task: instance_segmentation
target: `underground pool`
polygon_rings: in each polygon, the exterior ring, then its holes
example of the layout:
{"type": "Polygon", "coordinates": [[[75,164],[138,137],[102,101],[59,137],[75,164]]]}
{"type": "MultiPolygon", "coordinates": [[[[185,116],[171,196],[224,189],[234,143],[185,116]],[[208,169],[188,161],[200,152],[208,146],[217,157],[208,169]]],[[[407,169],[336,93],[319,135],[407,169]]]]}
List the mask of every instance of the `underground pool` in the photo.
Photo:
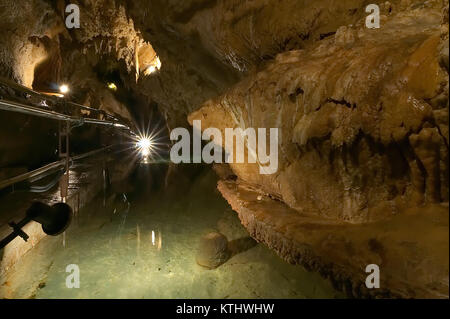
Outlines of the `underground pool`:
{"type": "Polygon", "coordinates": [[[288,264],[263,244],[253,241],[240,222],[237,215],[215,189],[217,180],[213,171],[206,167],[200,169],[198,174],[191,177],[190,186],[177,184],[172,187],[167,186],[163,177],[167,169],[167,164],[138,166],[130,177],[129,184],[134,186],[126,193],[118,193],[111,190],[97,197],[74,216],[70,227],[62,234],[56,237],[47,236],[19,260],[7,274],[0,278],[0,298],[161,298],[330,298],[343,297],[329,282],[316,273],[307,271],[300,266],[288,264]],[[196,254],[200,238],[213,230],[226,236],[229,242],[247,242],[226,261],[215,269],[209,269],[196,264],[196,254]],[[79,272],[79,287],[71,287],[70,282],[75,268],[79,272]]]}

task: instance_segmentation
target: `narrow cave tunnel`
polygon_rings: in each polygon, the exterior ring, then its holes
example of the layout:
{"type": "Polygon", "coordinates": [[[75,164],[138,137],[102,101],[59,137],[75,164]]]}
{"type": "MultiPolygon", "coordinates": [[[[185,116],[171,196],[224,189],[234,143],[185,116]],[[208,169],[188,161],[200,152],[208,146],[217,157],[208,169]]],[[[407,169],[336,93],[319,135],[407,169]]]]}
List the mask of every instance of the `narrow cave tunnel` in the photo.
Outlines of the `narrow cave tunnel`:
{"type": "Polygon", "coordinates": [[[448,87],[449,79],[448,0],[344,0],[286,1],[268,0],[0,0],[0,299],[320,299],[343,298],[449,298],[449,118],[448,87]]]}

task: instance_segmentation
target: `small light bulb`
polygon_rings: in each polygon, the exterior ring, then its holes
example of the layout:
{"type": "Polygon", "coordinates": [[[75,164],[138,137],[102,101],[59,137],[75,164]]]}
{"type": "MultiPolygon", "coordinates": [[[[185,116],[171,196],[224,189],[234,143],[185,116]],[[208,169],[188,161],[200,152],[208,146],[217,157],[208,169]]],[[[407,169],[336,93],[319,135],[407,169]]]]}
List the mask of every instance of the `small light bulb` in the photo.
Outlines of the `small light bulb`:
{"type": "Polygon", "coordinates": [[[69,89],[70,88],[66,85],[64,84],[59,87],[60,92],[64,94],[68,93],[69,89]]]}
{"type": "Polygon", "coordinates": [[[149,75],[153,73],[157,70],[155,66],[150,66],[145,70],[144,74],[147,75],[149,75]]]}
{"type": "Polygon", "coordinates": [[[150,139],[146,138],[141,138],[138,143],[138,147],[143,148],[141,149],[149,148],[151,147],[151,143],[150,139]]]}

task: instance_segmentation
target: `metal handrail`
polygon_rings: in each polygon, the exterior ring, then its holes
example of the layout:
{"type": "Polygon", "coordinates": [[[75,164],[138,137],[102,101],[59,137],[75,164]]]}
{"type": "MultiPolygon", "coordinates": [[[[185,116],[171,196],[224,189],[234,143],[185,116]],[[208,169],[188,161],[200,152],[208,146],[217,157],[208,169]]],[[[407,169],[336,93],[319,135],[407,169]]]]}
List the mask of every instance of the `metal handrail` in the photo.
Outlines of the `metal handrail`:
{"type": "Polygon", "coordinates": [[[126,125],[118,123],[114,121],[101,120],[81,117],[76,117],[37,107],[27,105],[11,101],[4,100],[0,100],[0,109],[10,111],[31,115],[52,119],[57,120],[69,121],[70,122],[82,124],[84,123],[102,125],[113,126],[113,127],[126,129],[131,131],[130,127],[126,125]]]}
{"type": "MultiPolygon", "coordinates": [[[[132,135],[135,134],[130,127],[124,124],[119,123],[118,119],[100,110],[89,107],[66,101],[66,105],[73,105],[82,109],[102,113],[104,113],[105,117],[113,120],[103,120],[85,117],[78,117],[39,107],[24,104],[0,98],[0,110],[10,111],[30,115],[56,120],[64,121],[79,124],[77,125],[89,124],[110,126],[111,127],[126,130],[132,135]]],[[[63,167],[67,164],[67,159],[62,159],[32,171],[0,182],[0,189],[7,187],[43,174],[43,173],[63,167]]],[[[112,145],[101,149],[73,157],[68,160],[75,161],[95,154],[111,147],[112,145]]],[[[17,87],[22,91],[41,96],[41,94],[31,90],[14,82],[13,86],[17,87]]],[[[6,82],[3,79],[1,82],[6,82]]]]}
{"type": "Polygon", "coordinates": [[[65,160],[66,159],[51,163],[35,170],[16,176],[5,180],[0,182],[0,189],[6,188],[7,187],[18,183],[32,178],[42,174],[48,171],[62,167],[64,167],[65,163],[65,160]]]}
{"type": "Polygon", "coordinates": [[[75,107],[82,110],[86,110],[98,114],[102,114],[106,118],[102,120],[90,117],[83,117],[81,116],[77,117],[60,112],[48,109],[38,106],[33,106],[23,101],[17,101],[13,98],[0,97],[0,109],[11,111],[15,111],[13,108],[20,106],[16,111],[32,115],[37,115],[43,117],[80,123],[81,124],[86,123],[102,125],[107,125],[127,129],[131,132],[132,130],[128,125],[124,124],[121,120],[114,116],[109,114],[102,110],[76,103],[63,99],[58,99],[35,91],[11,80],[6,78],[0,77],[0,84],[10,88],[14,91],[24,93],[29,96],[33,96],[44,101],[56,106],[56,105],[63,106],[63,105],[75,107]]]}
{"type": "MultiPolygon", "coordinates": [[[[59,168],[64,167],[66,163],[66,159],[65,159],[51,163],[32,171],[10,178],[0,182],[0,189],[2,189],[27,180],[45,173],[49,171],[58,169],[59,168]]],[[[115,145],[112,145],[96,150],[79,155],[71,157],[69,161],[75,161],[83,159],[97,154],[113,147],[115,145]]]]}

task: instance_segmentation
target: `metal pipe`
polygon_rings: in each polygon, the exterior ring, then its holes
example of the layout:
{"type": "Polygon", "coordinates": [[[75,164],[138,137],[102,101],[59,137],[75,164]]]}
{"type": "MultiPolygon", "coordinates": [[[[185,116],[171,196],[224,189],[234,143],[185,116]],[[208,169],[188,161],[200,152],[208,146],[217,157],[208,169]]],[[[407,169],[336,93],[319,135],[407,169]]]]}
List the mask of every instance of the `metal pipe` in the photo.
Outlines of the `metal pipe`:
{"type": "Polygon", "coordinates": [[[37,169],[17,176],[10,178],[0,182],[0,189],[7,187],[12,185],[29,179],[32,178],[49,171],[53,169],[57,169],[63,167],[64,167],[65,161],[66,160],[62,160],[60,161],[54,162],[37,169]]]}
{"type": "Polygon", "coordinates": [[[129,127],[123,124],[118,123],[114,122],[101,120],[86,118],[82,118],[82,122],[85,123],[91,124],[106,125],[112,126],[117,128],[130,129],[129,127]]]}
{"type": "Polygon", "coordinates": [[[74,106],[80,109],[86,110],[91,112],[104,114],[106,118],[112,119],[112,121],[120,121],[119,119],[101,110],[91,107],[72,102],[53,98],[48,96],[47,93],[37,92],[30,89],[22,85],[8,79],[0,77],[0,84],[3,84],[9,87],[11,87],[15,90],[31,95],[38,97],[47,101],[50,101],[57,104],[63,101],[69,105],[74,106]]]}
{"type": "Polygon", "coordinates": [[[105,151],[111,148],[116,145],[110,145],[103,148],[92,151],[86,153],[71,157],[71,160],[74,161],[80,160],[97,154],[101,152],[105,151]]]}
{"type": "Polygon", "coordinates": [[[37,116],[51,119],[67,121],[74,122],[79,122],[80,120],[64,114],[59,113],[49,110],[42,109],[37,107],[29,106],[22,104],[10,101],[0,100],[0,109],[16,112],[24,114],[37,116]]]}
{"type": "MultiPolygon", "coordinates": [[[[32,171],[16,176],[0,182],[0,189],[4,188],[35,177],[52,170],[56,170],[65,167],[65,159],[58,161],[54,162],[32,171]]],[[[114,146],[112,145],[103,148],[75,156],[70,159],[73,161],[83,159],[94,155],[104,151],[114,146]]]]}
{"type": "Polygon", "coordinates": [[[32,106],[22,104],[11,101],[4,100],[0,100],[0,109],[8,111],[18,112],[19,113],[47,118],[57,120],[68,121],[73,123],[77,123],[84,124],[82,123],[111,126],[118,128],[126,129],[131,131],[131,129],[126,125],[111,121],[99,120],[98,119],[82,118],[75,117],[60,113],[32,106]]]}

